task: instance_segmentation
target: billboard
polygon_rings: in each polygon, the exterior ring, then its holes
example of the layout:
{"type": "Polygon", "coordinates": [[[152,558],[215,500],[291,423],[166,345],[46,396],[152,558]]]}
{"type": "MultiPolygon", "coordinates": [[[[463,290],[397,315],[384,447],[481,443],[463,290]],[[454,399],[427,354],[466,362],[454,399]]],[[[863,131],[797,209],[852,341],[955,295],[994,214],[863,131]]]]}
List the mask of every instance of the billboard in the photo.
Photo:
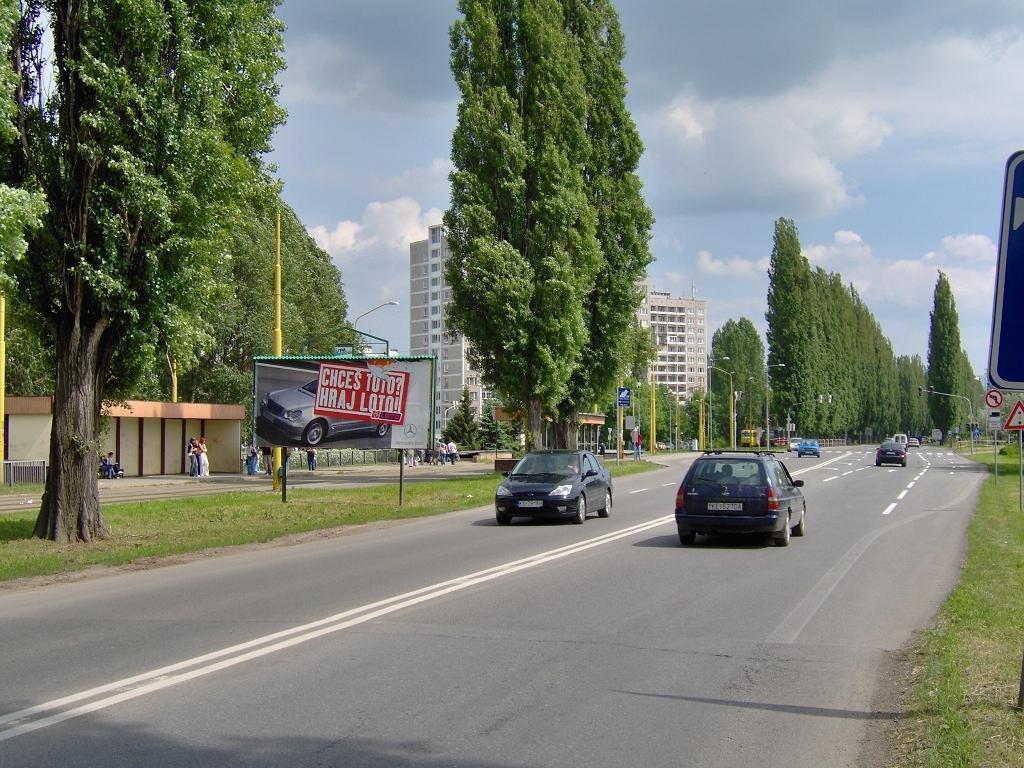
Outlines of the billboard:
{"type": "Polygon", "coordinates": [[[434,358],[294,357],[256,357],[254,361],[254,407],[255,433],[258,445],[329,448],[429,448],[431,417],[434,358]]]}

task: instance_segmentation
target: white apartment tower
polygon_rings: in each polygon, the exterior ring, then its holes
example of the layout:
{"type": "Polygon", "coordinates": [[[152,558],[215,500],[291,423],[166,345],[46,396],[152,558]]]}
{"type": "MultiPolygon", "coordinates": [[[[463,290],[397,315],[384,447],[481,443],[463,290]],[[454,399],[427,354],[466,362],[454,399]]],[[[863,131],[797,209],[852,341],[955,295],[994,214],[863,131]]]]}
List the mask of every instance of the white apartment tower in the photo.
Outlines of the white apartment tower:
{"type": "Polygon", "coordinates": [[[444,264],[450,253],[441,225],[429,226],[428,239],[410,243],[410,353],[414,355],[437,356],[437,377],[434,410],[435,431],[440,434],[453,410],[450,406],[461,399],[464,386],[468,388],[478,419],[481,414],[483,401],[490,395],[482,388],[479,374],[468,365],[466,358],[468,343],[462,335],[449,338],[445,323],[446,307],[451,299],[451,291],[444,278],[444,264]]]}
{"type": "Polygon", "coordinates": [[[650,330],[658,350],[655,368],[655,378],[658,384],[663,384],[679,398],[689,398],[692,393],[706,388],[707,334],[707,301],[674,297],[668,293],[654,290],[648,277],[641,284],[644,298],[636,313],[641,326],[650,330]]]}

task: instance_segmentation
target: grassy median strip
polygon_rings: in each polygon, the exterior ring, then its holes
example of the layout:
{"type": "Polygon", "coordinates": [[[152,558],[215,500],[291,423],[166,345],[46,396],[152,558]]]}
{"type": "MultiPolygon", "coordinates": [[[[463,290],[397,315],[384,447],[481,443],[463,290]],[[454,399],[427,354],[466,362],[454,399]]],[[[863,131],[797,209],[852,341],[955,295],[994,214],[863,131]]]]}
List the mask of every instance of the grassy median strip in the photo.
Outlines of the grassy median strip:
{"type": "MultiPolygon", "coordinates": [[[[922,634],[915,649],[916,682],[910,701],[910,716],[896,739],[907,748],[900,765],[946,768],[976,766],[1024,766],[1024,713],[1015,710],[1020,680],[1024,630],[1024,515],[1018,509],[1018,460],[1005,458],[1000,463],[998,485],[991,476],[982,487],[977,511],[969,527],[967,555],[959,583],[940,612],[934,627],[922,634]]],[[[993,457],[975,456],[992,467],[993,457]]]]}
{"type": "MultiPolygon", "coordinates": [[[[362,488],[305,489],[298,487],[289,489],[287,504],[282,503],[278,492],[259,490],[200,496],[184,496],[178,499],[104,504],[103,513],[110,535],[108,539],[87,544],[62,545],[30,538],[38,510],[0,515],[0,581],[74,571],[97,565],[124,565],[146,558],[163,557],[222,547],[269,541],[287,535],[368,523],[421,517],[492,504],[500,474],[406,483],[404,505],[399,508],[397,482],[362,488]]],[[[610,470],[617,476],[663,468],[653,462],[626,462],[610,470]]]]}

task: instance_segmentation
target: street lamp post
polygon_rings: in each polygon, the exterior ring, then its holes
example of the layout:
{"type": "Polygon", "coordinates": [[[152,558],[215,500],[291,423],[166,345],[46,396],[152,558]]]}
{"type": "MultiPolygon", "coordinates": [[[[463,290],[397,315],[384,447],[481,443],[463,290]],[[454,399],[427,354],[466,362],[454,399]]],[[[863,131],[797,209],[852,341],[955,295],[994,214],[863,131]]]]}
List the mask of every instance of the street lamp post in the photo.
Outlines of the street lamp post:
{"type": "MultiPolygon", "coordinates": [[[[367,310],[356,317],[352,322],[352,329],[358,334],[358,338],[361,339],[362,335],[358,330],[357,325],[360,320],[375,311],[387,306],[398,306],[399,302],[396,300],[389,300],[367,310]]],[[[362,345],[360,341],[360,350],[362,350],[362,345]]]]}
{"type": "Polygon", "coordinates": [[[766,447],[769,451],[771,449],[770,438],[769,398],[769,372],[771,367],[786,367],[786,363],[779,363],[777,364],[766,364],[765,373],[765,437],[766,447]]]}
{"type": "Polygon", "coordinates": [[[711,369],[722,370],[716,368],[712,363],[731,360],[727,355],[720,358],[716,358],[708,354],[707,361],[708,405],[708,440],[710,449],[714,450],[713,439],[713,422],[711,380],[711,369]]]}
{"type": "Polygon", "coordinates": [[[975,450],[974,443],[974,432],[973,428],[974,418],[973,402],[969,397],[957,394],[941,392],[931,388],[926,388],[918,387],[919,395],[923,392],[930,394],[965,400],[968,404],[971,421],[971,426],[969,430],[970,435],[971,453],[973,455],[975,450]]]}
{"type": "MultiPolygon", "coordinates": [[[[725,374],[729,377],[729,389],[730,393],[729,397],[730,405],[729,417],[730,427],[730,446],[732,450],[736,449],[735,432],[735,406],[733,380],[733,372],[727,371],[716,366],[710,366],[711,368],[725,374]]],[[[729,359],[728,357],[723,359],[729,359]]]]}

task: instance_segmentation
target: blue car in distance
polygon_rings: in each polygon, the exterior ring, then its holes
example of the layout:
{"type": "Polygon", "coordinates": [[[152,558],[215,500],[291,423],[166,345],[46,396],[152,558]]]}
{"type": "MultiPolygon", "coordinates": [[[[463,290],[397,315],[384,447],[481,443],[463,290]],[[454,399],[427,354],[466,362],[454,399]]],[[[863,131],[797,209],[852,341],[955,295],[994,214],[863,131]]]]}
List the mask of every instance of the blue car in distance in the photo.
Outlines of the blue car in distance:
{"type": "Polygon", "coordinates": [[[814,440],[805,440],[797,445],[797,454],[798,458],[806,455],[821,458],[821,450],[818,441],[814,440]]]}

